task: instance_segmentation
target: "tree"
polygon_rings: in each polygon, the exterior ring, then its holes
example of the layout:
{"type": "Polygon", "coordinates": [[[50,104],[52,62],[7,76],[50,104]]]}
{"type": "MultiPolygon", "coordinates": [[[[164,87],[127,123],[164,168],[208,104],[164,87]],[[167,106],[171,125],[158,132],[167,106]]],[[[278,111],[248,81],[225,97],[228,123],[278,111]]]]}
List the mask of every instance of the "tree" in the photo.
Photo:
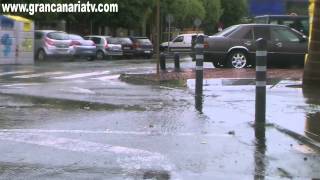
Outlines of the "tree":
{"type": "Polygon", "coordinates": [[[221,1],[219,0],[202,0],[204,8],[205,8],[205,16],[202,27],[204,28],[206,34],[211,34],[216,32],[216,26],[220,18],[222,13],[221,6],[221,1]]]}
{"type": "Polygon", "coordinates": [[[320,0],[310,0],[310,27],[311,29],[309,39],[309,44],[308,55],[306,61],[305,67],[304,69],[303,84],[309,86],[316,86],[314,85],[320,86],[320,48],[319,44],[320,40],[320,0]]]}
{"type": "Polygon", "coordinates": [[[247,5],[248,1],[246,0],[221,0],[221,4],[223,12],[222,15],[220,19],[221,23],[223,23],[224,27],[227,27],[231,25],[237,24],[240,22],[241,18],[245,16],[247,13],[247,5]]]}

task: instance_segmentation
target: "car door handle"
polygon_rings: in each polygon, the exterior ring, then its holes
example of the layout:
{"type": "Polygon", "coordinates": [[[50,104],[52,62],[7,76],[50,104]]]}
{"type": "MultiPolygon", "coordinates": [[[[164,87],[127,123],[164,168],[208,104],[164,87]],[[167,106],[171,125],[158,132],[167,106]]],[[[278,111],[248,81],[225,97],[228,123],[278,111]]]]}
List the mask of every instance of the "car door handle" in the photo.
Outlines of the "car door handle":
{"type": "Polygon", "coordinates": [[[280,42],[276,43],[276,46],[280,47],[279,48],[283,47],[283,44],[280,42]]]}
{"type": "Polygon", "coordinates": [[[252,45],[252,42],[250,41],[248,41],[244,43],[245,45],[250,46],[252,45]]]}

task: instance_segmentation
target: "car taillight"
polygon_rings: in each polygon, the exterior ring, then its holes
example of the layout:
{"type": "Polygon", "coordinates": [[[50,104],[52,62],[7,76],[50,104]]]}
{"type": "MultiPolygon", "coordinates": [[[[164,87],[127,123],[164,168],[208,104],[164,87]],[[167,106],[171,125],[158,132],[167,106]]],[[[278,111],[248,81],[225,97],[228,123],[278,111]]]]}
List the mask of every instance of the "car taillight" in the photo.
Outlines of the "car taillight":
{"type": "Polygon", "coordinates": [[[135,49],[139,48],[141,46],[137,43],[134,43],[132,47],[135,49]]]}
{"type": "Polygon", "coordinates": [[[70,46],[77,46],[81,45],[81,43],[77,41],[72,41],[70,44],[70,46]]]}
{"type": "Polygon", "coordinates": [[[204,41],[204,47],[205,49],[209,48],[209,46],[208,41],[204,41]]]}
{"type": "Polygon", "coordinates": [[[108,49],[109,47],[107,43],[105,45],[105,49],[108,49]]]}
{"type": "Polygon", "coordinates": [[[47,38],[45,38],[45,42],[48,46],[49,45],[53,46],[54,44],[54,43],[51,39],[47,38]]]}

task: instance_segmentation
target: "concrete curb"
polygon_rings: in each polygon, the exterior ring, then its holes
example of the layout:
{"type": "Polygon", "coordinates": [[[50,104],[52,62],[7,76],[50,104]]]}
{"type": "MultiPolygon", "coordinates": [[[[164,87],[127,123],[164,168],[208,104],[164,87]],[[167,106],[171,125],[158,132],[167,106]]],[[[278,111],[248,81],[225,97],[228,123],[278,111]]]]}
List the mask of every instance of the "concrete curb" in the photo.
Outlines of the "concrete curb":
{"type": "Polygon", "coordinates": [[[304,136],[291,130],[284,128],[276,124],[270,124],[279,131],[288,135],[299,141],[300,141],[309,146],[315,150],[319,152],[320,152],[320,143],[306,136],[304,136]]]}

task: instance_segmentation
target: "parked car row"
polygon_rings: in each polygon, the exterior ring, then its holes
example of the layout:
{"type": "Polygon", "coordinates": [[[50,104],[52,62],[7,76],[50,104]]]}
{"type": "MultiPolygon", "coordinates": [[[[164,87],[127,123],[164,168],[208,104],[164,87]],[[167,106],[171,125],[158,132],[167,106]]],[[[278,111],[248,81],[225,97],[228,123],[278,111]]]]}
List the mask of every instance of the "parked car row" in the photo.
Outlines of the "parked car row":
{"type": "Polygon", "coordinates": [[[100,60],[107,58],[124,56],[129,57],[135,57],[139,56],[149,58],[151,58],[154,52],[153,46],[151,42],[148,38],[144,37],[116,37],[104,36],[92,35],[83,37],[75,34],[67,34],[66,32],[51,30],[36,30],[35,33],[35,55],[36,59],[40,60],[44,60],[50,57],[70,57],[75,58],[82,57],[91,60],[97,59],[100,60]]]}

